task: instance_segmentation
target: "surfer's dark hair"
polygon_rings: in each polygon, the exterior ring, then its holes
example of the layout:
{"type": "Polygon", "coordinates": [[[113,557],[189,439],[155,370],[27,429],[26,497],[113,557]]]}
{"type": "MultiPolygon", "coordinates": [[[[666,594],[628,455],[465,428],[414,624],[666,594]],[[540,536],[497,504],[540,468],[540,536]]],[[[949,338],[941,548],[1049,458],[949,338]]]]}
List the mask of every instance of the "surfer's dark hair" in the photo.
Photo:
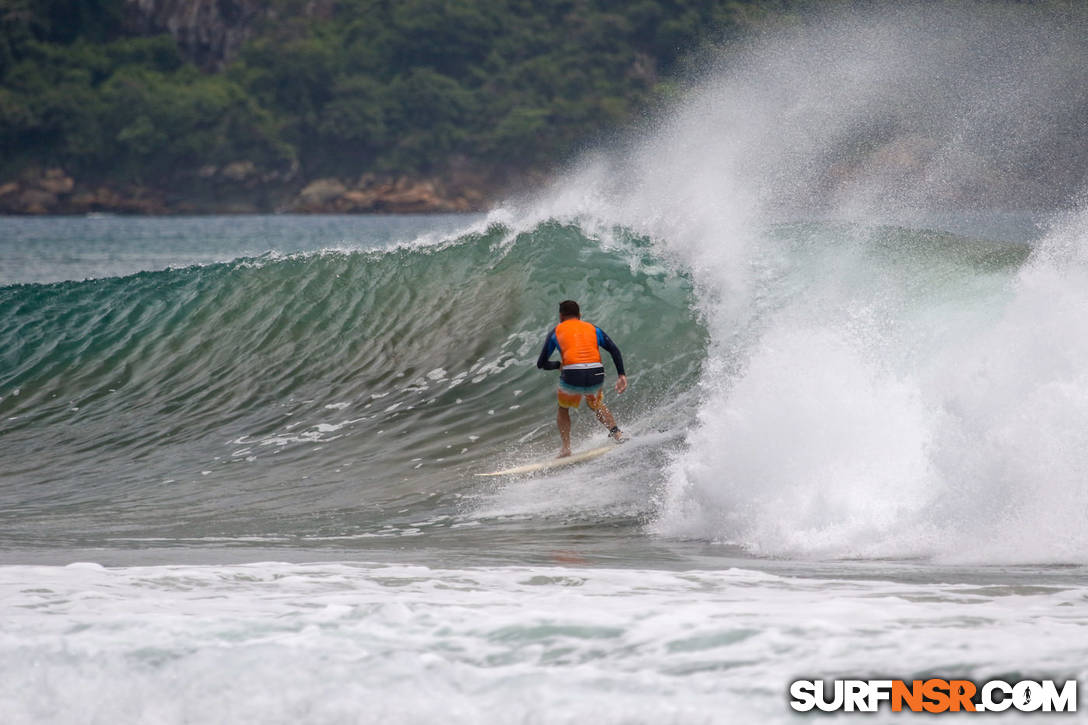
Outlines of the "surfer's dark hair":
{"type": "Polygon", "coordinates": [[[580,318],[580,309],[578,303],[572,300],[565,300],[559,303],[559,315],[563,318],[580,318]]]}

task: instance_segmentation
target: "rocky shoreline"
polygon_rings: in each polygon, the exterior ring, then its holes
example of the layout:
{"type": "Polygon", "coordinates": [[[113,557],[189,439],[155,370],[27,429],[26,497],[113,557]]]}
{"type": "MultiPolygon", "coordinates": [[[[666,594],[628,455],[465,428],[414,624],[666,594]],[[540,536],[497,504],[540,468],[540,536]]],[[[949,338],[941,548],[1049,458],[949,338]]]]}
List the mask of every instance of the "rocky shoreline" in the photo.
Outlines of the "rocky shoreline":
{"type": "MultiPolygon", "coordinates": [[[[465,159],[456,159],[438,174],[427,176],[367,172],[355,178],[333,177],[308,178],[296,165],[280,170],[261,169],[249,161],[237,161],[221,166],[204,166],[188,174],[168,190],[151,184],[121,184],[78,180],[61,168],[27,169],[15,179],[0,183],[0,214],[33,215],[106,213],[143,215],[281,213],[318,214],[386,213],[393,214],[484,212],[501,199],[546,184],[548,173],[476,165],[465,159]]],[[[1071,201],[1061,190],[1083,186],[1081,162],[1065,169],[1065,178],[1055,170],[1046,178],[1037,178],[1031,167],[1009,168],[998,160],[959,151],[961,165],[974,170],[971,175],[942,177],[931,174],[941,150],[935,139],[910,134],[896,137],[861,153],[845,154],[809,180],[812,190],[810,209],[840,198],[874,198],[882,195],[919,208],[944,205],[960,209],[992,209],[1065,208],[1071,201]]]]}
{"type": "Polygon", "coordinates": [[[408,214],[475,212],[486,211],[498,197],[501,187],[484,179],[420,177],[366,173],[355,179],[328,177],[315,179],[303,184],[263,179],[249,163],[241,162],[222,167],[201,169],[202,186],[189,193],[162,190],[148,185],[123,185],[78,181],[61,168],[30,171],[0,185],[0,215],[75,215],[105,213],[143,215],[281,213],[323,214],[332,213],[375,213],[408,214]]]}

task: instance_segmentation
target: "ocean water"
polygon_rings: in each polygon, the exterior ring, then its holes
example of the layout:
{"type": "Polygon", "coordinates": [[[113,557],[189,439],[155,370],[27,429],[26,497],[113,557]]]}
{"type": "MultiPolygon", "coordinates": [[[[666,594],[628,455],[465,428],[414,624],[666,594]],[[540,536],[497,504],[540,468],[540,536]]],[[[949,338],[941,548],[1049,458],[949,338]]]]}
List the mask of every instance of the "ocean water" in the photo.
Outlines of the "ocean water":
{"type": "MultiPolygon", "coordinates": [[[[1022,438],[1021,467],[995,476],[1002,458],[941,478],[949,451],[933,445],[947,384],[932,353],[964,355],[1020,319],[1038,269],[1037,242],[974,239],[940,231],[808,222],[769,229],[759,273],[762,323],[729,343],[714,339],[692,275],[661,260],[654,241],[617,228],[603,235],[554,219],[519,232],[494,218],[283,219],[319,246],[245,255],[279,219],[137,220],[145,232],[174,238],[179,264],[132,273],[119,253],[120,275],[54,282],[24,281],[1,288],[0,565],[0,696],[8,722],[585,722],[750,722],[788,719],[787,685],[793,679],[842,676],[1083,677],[1088,579],[1078,489],[1049,472],[1083,465],[1083,447],[1058,460],[1030,449],[1054,429],[1027,436],[1020,418],[968,421],[1011,444],[1022,438]],[[533,367],[557,299],[570,295],[622,344],[631,374],[631,392],[608,399],[633,441],[603,459],[548,475],[495,481],[472,474],[554,454],[553,376],[533,367]],[[846,283],[857,297],[837,332],[769,325],[799,316],[846,283]],[[1006,505],[977,498],[966,511],[952,505],[957,490],[1017,496],[1013,484],[1031,487],[1006,505]],[[228,226],[215,261],[189,265],[191,250],[228,226]]],[[[6,259],[85,233],[123,238],[137,221],[125,219],[1,220],[6,259]]],[[[1072,381],[1044,378],[1032,427],[1055,426],[1084,405],[1072,381]]],[[[605,433],[583,414],[574,421],[579,448],[603,443],[605,433]]],[[[962,467],[982,453],[962,443],[962,467]]]]}
{"type": "MultiPolygon", "coordinates": [[[[615,150],[585,157],[548,187],[482,216],[0,219],[0,708],[5,723],[374,722],[764,723],[790,721],[789,682],[817,678],[1085,679],[1088,674],[1088,228],[1083,182],[1046,179],[1047,161],[1030,158],[1032,144],[1060,144],[1075,82],[1083,79],[1084,38],[999,19],[946,18],[947,32],[898,15],[766,39],[698,82],[678,105],[615,150]],[[554,455],[554,376],[533,366],[560,299],[570,297],[623,348],[631,390],[606,399],[632,441],[600,460],[538,476],[492,479],[473,474],[554,455]],[[960,191],[985,185],[980,158],[1027,164],[1067,196],[1060,206],[993,209],[964,203],[960,191]],[[878,131],[910,133],[941,150],[909,167],[858,164],[852,178],[827,172],[878,131]],[[990,54],[1044,36],[1031,58],[990,54]]],[[[576,449],[603,444],[606,433],[583,412],[575,417],[576,449]]],[[[902,720],[886,710],[868,721],[902,720]]]]}

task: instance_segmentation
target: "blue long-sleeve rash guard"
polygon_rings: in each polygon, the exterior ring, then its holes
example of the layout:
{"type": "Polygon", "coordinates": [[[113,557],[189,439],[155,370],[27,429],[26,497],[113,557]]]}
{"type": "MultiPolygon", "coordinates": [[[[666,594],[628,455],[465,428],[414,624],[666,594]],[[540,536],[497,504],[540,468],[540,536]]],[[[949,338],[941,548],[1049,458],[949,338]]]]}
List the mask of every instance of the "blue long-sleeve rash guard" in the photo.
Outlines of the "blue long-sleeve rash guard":
{"type": "MultiPolygon", "coordinates": [[[[561,368],[561,362],[548,360],[552,353],[559,350],[557,338],[553,327],[546,339],[537,362],[537,368],[547,370],[554,370],[561,368]]],[[[604,331],[595,326],[597,337],[597,343],[599,347],[609,352],[617,371],[617,375],[625,375],[625,370],[621,353],[618,347],[604,331]]]]}

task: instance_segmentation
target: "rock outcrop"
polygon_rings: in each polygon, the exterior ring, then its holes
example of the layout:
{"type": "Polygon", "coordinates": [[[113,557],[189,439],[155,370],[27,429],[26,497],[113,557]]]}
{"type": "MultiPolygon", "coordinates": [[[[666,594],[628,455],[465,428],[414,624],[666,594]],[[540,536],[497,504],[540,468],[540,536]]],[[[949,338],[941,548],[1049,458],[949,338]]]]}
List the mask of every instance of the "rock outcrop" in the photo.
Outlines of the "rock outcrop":
{"type": "MultiPolygon", "coordinates": [[[[168,33],[174,38],[183,57],[208,71],[220,70],[232,60],[260,22],[276,20],[276,9],[266,0],[125,0],[127,8],[126,24],[131,32],[142,34],[168,33]]],[[[335,7],[335,0],[309,0],[302,6],[301,17],[330,17],[335,7]]]]}
{"type": "Polygon", "coordinates": [[[248,39],[255,24],[267,16],[267,3],[260,0],[126,0],[128,7],[127,25],[134,33],[147,34],[167,32],[173,36],[183,56],[206,70],[218,70],[234,57],[243,44],[248,39]]]}
{"type": "Polygon", "coordinates": [[[137,185],[121,187],[78,181],[59,168],[27,170],[17,179],[0,184],[0,214],[29,215],[107,213],[134,214],[217,213],[265,213],[285,211],[300,213],[433,213],[479,211],[486,209],[499,187],[456,177],[457,184],[448,179],[366,174],[354,180],[320,178],[304,184],[302,180],[293,180],[296,169],[286,172],[263,172],[250,161],[237,161],[222,167],[205,167],[196,174],[199,183],[189,193],[179,194],[137,185]]]}
{"type": "Polygon", "coordinates": [[[36,215],[53,214],[82,214],[94,212],[105,212],[135,214],[163,214],[171,211],[162,194],[139,186],[119,190],[104,186],[81,187],[61,169],[50,169],[43,172],[27,171],[17,180],[0,185],[0,213],[36,215]]]}
{"type": "Polygon", "coordinates": [[[289,207],[289,211],[309,213],[405,213],[466,212],[483,209],[486,201],[484,192],[477,188],[453,187],[439,179],[400,177],[383,177],[372,174],[365,174],[353,182],[332,178],[317,179],[301,189],[289,207]]]}

